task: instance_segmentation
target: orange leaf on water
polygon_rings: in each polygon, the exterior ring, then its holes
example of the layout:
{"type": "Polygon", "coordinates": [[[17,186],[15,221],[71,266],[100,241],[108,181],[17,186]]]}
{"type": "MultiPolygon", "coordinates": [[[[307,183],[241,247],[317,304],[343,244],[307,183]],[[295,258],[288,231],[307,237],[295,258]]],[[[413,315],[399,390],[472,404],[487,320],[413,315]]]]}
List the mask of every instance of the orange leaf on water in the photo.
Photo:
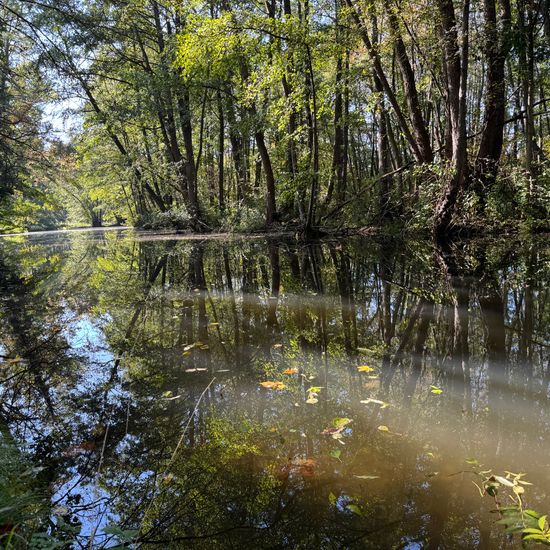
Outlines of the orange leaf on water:
{"type": "Polygon", "coordinates": [[[298,369],[293,368],[289,368],[285,370],[284,369],[283,374],[289,375],[296,374],[298,373],[298,369]]]}
{"type": "Polygon", "coordinates": [[[277,390],[282,390],[286,388],[286,386],[284,383],[277,381],[264,381],[266,382],[261,382],[260,384],[263,388],[277,390]]]}

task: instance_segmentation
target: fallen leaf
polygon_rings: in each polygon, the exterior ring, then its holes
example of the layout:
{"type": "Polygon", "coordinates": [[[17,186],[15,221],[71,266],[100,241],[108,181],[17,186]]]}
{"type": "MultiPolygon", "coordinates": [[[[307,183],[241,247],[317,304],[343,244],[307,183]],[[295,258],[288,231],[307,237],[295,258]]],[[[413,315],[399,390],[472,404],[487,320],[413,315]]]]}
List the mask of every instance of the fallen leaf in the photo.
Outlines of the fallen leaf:
{"type": "Polygon", "coordinates": [[[289,368],[285,370],[284,369],[283,374],[289,375],[296,374],[298,373],[298,369],[293,368],[289,368]]]}
{"type": "Polygon", "coordinates": [[[362,366],[358,366],[357,369],[360,372],[373,372],[375,369],[369,366],[364,365],[362,366]]]}
{"type": "Polygon", "coordinates": [[[337,439],[342,436],[341,435],[341,431],[342,432],[344,428],[340,428],[330,427],[329,428],[325,428],[321,433],[323,435],[329,435],[336,439],[337,439]]]}
{"type": "Polygon", "coordinates": [[[277,390],[282,390],[286,388],[286,386],[284,383],[277,381],[264,381],[266,382],[261,382],[260,384],[263,388],[277,390]]]}
{"type": "Polygon", "coordinates": [[[383,401],[371,398],[367,398],[369,399],[359,401],[364,404],[369,404],[371,403],[380,405],[382,409],[387,408],[391,405],[390,404],[383,401]]]}
{"type": "Polygon", "coordinates": [[[353,419],[342,417],[343,418],[339,417],[333,419],[333,426],[337,428],[341,428],[351,423],[353,419]]]}
{"type": "Polygon", "coordinates": [[[345,507],[349,510],[355,514],[361,516],[363,516],[363,513],[361,509],[358,505],[354,504],[349,504],[345,507]]]}
{"type": "Polygon", "coordinates": [[[388,432],[390,431],[388,427],[384,425],[379,425],[377,429],[382,432],[388,432]]]}
{"type": "Polygon", "coordinates": [[[178,396],[166,397],[162,398],[166,401],[170,401],[175,400],[181,398],[181,395],[176,395],[178,396]]]}

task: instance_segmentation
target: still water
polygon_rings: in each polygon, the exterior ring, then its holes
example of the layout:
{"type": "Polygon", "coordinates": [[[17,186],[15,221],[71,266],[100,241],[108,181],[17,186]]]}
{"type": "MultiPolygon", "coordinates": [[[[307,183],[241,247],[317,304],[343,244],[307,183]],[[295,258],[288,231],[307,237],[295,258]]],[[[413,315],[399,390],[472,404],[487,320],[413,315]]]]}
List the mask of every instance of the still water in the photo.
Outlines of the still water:
{"type": "MultiPolygon", "coordinates": [[[[525,473],[523,504],[542,513],[550,512],[549,250],[544,241],[469,242],[443,251],[430,244],[368,238],[305,244],[292,239],[195,239],[127,230],[18,237],[0,239],[0,426],[3,439],[10,438],[34,464],[43,467],[37,480],[47,492],[53,520],[73,525],[73,547],[112,547],[126,538],[150,548],[516,548],[519,540],[504,533],[493,499],[477,489],[490,474],[525,473]]],[[[499,505],[511,503],[511,490],[498,494],[499,505]]]]}

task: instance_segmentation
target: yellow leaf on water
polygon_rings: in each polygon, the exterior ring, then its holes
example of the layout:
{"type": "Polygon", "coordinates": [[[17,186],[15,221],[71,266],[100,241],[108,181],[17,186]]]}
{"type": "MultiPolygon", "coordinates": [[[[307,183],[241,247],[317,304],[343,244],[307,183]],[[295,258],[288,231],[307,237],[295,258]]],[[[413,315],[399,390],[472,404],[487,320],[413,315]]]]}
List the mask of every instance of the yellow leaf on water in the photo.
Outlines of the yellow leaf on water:
{"type": "Polygon", "coordinates": [[[390,404],[383,401],[372,398],[367,398],[369,399],[359,401],[364,404],[368,404],[372,403],[375,404],[380,405],[382,409],[387,408],[391,405],[390,404]]]}
{"type": "Polygon", "coordinates": [[[380,431],[385,432],[389,432],[389,428],[388,427],[384,425],[379,425],[377,429],[380,431]]]}
{"type": "Polygon", "coordinates": [[[358,366],[357,369],[360,372],[373,372],[375,369],[371,367],[366,365],[361,365],[363,366],[358,366]]]}

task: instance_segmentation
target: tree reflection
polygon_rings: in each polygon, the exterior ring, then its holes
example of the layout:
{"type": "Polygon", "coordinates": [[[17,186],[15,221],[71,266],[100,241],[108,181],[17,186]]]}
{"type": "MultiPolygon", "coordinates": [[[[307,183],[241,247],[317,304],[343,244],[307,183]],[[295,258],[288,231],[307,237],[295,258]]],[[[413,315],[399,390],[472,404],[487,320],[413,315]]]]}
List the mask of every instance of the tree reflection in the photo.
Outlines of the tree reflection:
{"type": "Polygon", "coordinates": [[[544,393],[548,383],[546,332],[548,317],[547,281],[541,267],[547,250],[537,241],[522,248],[513,243],[466,243],[447,250],[424,251],[422,244],[362,240],[301,246],[291,241],[200,242],[175,239],[137,239],[106,233],[101,239],[78,236],[60,242],[4,242],[0,244],[1,428],[38,462],[49,466],[41,478],[52,486],[52,501],[67,508],[67,517],[80,525],[79,544],[109,545],[102,529],[110,522],[138,530],[143,544],[199,547],[395,547],[415,540],[436,547],[447,544],[469,546],[480,534],[493,544],[501,534],[486,527],[488,520],[468,483],[447,475],[464,468],[463,460],[470,455],[499,466],[521,470],[525,461],[533,473],[549,466],[543,442],[549,422],[530,425],[527,418],[549,419],[544,393]],[[338,440],[325,433],[337,418],[352,419],[338,440]],[[259,383],[270,379],[286,384],[283,391],[261,389],[259,383]]]}

